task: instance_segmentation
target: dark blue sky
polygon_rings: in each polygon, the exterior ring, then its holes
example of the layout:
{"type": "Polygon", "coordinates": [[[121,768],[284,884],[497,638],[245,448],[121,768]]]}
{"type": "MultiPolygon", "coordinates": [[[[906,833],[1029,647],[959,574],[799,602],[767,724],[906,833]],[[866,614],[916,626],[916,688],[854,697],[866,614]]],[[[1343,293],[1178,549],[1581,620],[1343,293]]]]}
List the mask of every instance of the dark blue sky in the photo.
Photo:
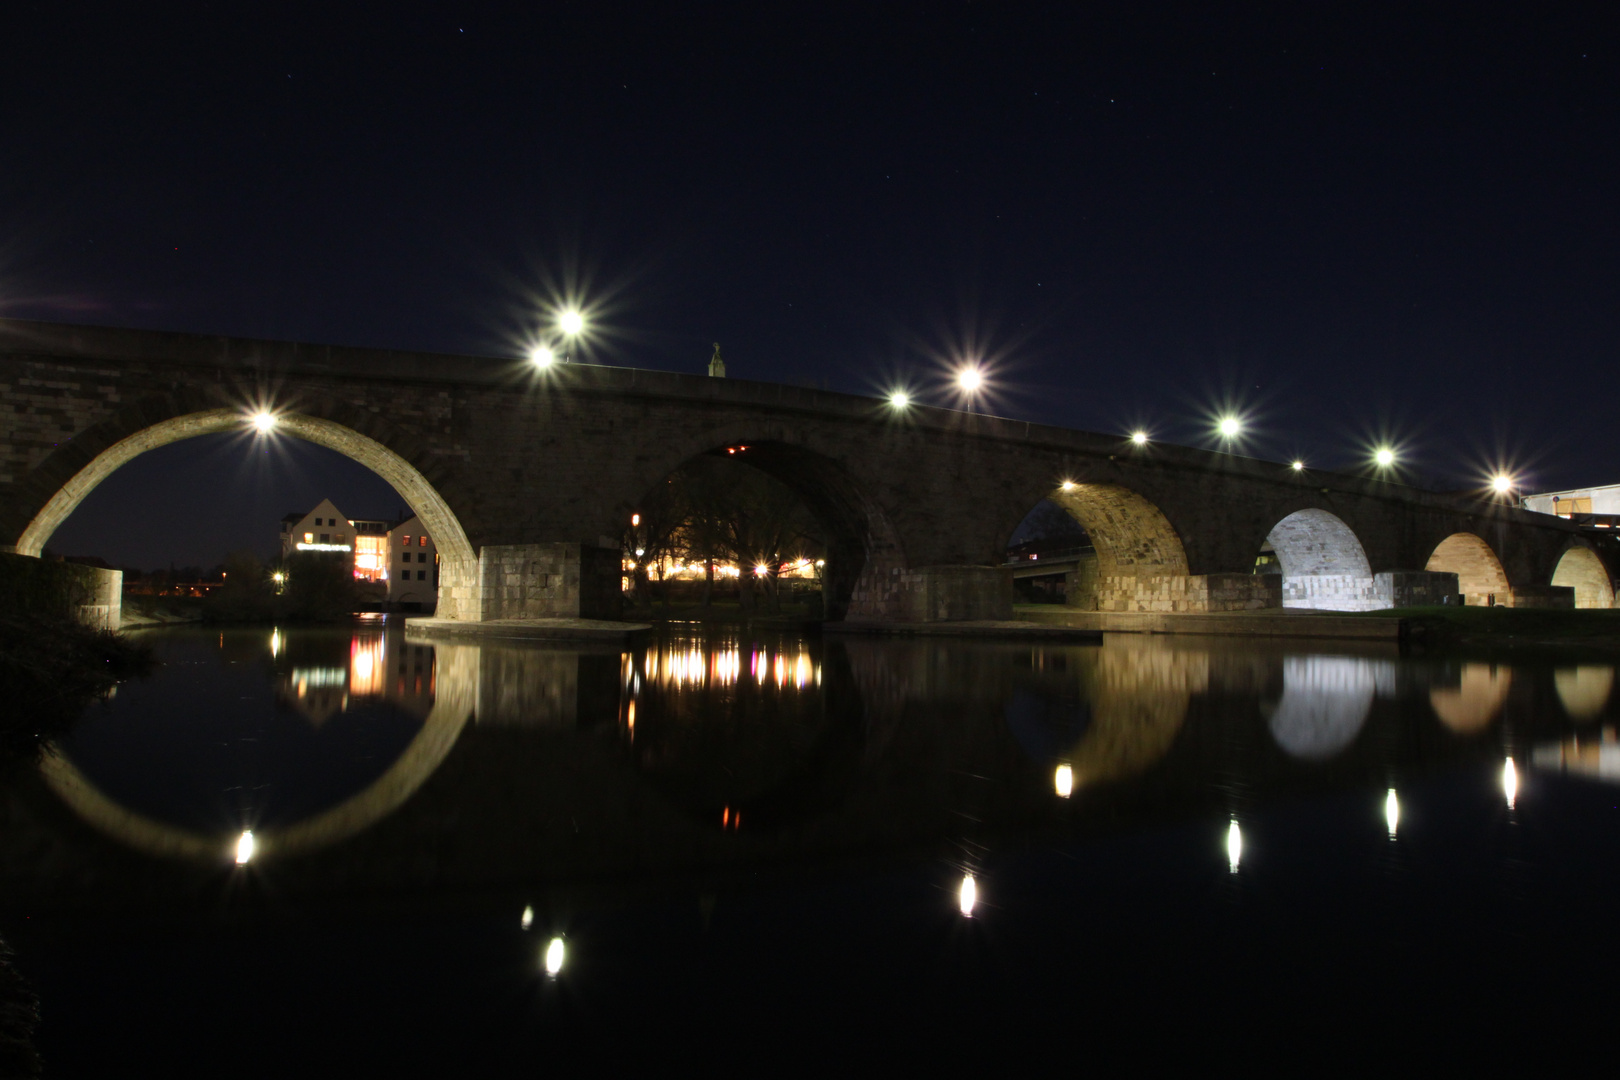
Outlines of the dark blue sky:
{"type": "MultiPolygon", "coordinates": [[[[598,362],[700,371],[718,339],[734,375],[870,393],[900,378],[926,393],[953,359],[984,357],[995,373],[995,411],[1070,426],[1200,442],[1209,410],[1226,401],[1252,416],[1254,454],[1358,468],[1372,439],[1393,439],[1416,481],[1462,487],[1500,460],[1543,489],[1620,479],[1601,437],[1617,390],[1620,122],[1613,21],[1600,6],[1432,9],[1352,3],[1230,10],[1212,6],[940,3],[910,5],[397,4],[358,8],[9,5],[3,18],[9,54],[0,89],[0,314],[38,318],[429,350],[512,354],[556,291],[577,290],[596,311],[598,362]]],[[[287,492],[266,488],[261,512],[279,518],[287,492]]]]}

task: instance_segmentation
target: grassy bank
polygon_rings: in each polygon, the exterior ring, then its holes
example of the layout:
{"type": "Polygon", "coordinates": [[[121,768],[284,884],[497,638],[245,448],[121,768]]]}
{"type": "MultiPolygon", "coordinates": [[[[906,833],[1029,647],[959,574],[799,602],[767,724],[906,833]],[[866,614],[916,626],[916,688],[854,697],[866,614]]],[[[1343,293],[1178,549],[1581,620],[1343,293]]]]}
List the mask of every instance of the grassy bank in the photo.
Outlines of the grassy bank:
{"type": "Polygon", "coordinates": [[[1436,606],[1368,612],[1363,617],[1405,619],[1408,642],[1430,648],[1460,646],[1516,649],[1577,650],[1620,655],[1620,610],[1568,610],[1436,606]]]}

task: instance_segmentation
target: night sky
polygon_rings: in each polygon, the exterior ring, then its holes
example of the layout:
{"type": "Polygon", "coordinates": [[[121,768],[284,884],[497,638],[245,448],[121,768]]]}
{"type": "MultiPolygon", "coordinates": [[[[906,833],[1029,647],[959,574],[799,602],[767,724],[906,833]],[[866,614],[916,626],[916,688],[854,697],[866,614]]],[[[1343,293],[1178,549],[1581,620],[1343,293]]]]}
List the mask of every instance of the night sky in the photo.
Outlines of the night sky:
{"type": "MultiPolygon", "coordinates": [[[[322,6],[8,4],[0,20],[8,45],[0,87],[0,314],[32,318],[422,350],[516,355],[559,295],[582,297],[596,328],[590,360],[699,373],[719,340],[733,376],[874,394],[900,380],[943,404],[949,366],[980,358],[993,373],[990,411],[1067,426],[1204,443],[1218,408],[1244,412],[1253,455],[1359,470],[1375,442],[1390,439],[1416,483],[1472,487],[1500,463],[1540,490],[1620,480],[1607,434],[1617,405],[1620,111],[1613,14],[1602,5],[1428,10],[1357,3],[1266,7],[938,3],[902,6],[551,3],[322,6]]],[[[109,480],[56,536],[52,548],[142,565],[217,562],[230,547],[269,547],[277,518],[331,493],[356,517],[398,509],[386,486],[322,450],[254,462],[251,441],[199,441],[152,454],[109,480]],[[190,494],[193,520],[145,522],[141,506],[190,494]]]]}

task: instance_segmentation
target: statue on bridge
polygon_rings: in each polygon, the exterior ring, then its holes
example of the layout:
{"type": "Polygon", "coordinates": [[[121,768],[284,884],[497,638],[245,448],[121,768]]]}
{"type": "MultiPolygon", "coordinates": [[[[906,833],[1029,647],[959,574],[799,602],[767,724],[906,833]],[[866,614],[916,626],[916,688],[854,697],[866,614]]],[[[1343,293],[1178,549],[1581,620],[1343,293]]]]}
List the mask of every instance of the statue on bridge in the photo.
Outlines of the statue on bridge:
{"type": "Polygon", "coordinates": [[[712,377],[722,378],[726,377],[726,367],[721,355],[719,342],[714,344],[715,351],[708,365],[708,374],[712,377]]]}

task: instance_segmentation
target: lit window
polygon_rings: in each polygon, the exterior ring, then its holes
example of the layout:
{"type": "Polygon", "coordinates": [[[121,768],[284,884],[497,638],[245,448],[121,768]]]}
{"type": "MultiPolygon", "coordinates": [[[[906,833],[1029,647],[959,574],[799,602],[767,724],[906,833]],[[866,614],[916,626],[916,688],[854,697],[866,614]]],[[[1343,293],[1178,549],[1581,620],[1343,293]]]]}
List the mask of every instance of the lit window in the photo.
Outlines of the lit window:
{"type": "Polygon", "coordinates": [[[402,546],[409,546],[412,541],[412,537],[408,535],[402,536],[402,546]]]}
{"type": "Polygon", "coordinates": [[[428,538],[425,536],[420,536],[418,539],[419,545],[425,547],[428,542],[428,538]]]}
{"type": "Polygon", "coordinates": [[[304,541],[306,544],[314,542],[314,538],[313,533],[307,532],[304,535],[304,541]]]}

